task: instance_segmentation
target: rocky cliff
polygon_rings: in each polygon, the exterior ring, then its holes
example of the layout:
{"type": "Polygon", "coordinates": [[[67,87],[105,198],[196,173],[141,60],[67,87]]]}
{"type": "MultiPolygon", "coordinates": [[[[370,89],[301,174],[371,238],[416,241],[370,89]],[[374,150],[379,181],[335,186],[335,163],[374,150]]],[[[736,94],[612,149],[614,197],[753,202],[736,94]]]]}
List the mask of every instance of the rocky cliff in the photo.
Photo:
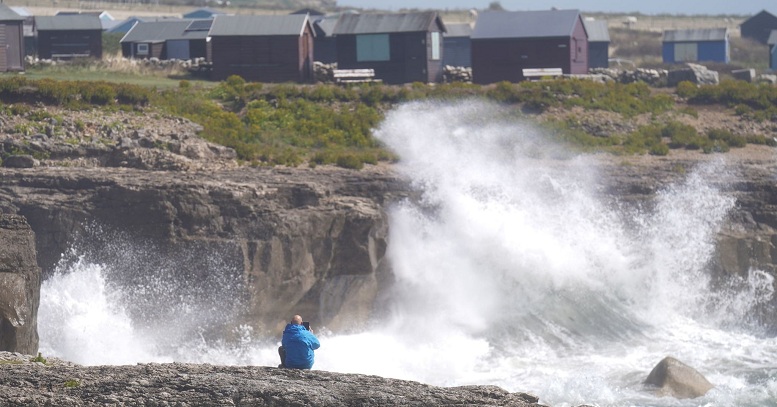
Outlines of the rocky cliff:
{"type": "MultiPolygon", "coordinates": [[[[0,168],[0,212],[23,215],[34,230],[38,262],[47,278],[71,247],[77,246],[80,254],[89,253],[94,261],[113,262],[114,275],[136,283],[147,273],[159,271],[159,258],[174,259],[164,267],[177,281],[206,281],[216,273],[234,281],[227,291],[239,301],[240,314],[232,324],[246,324],[274,333],[290,314],[300,313],[335,331],[362,325],[381,310],[381,296],[393,279],[385,255],[388,242],[387,210],[392,203],[414,194],[407,182],[389,165],[370,166],[360,171],[329,167],[269,168],[238,166],[231,150],[204,142],[195,135],[199,127],[180,118],[139,116],[118,112],[114,118],[99,117],[100,111],[67,114],[50,133],[25,136],[7,135],[0,137],[0,151],[6,167],[0,168]],[[24,149],[41,157],[18,155],[24,149]],[[101,121],[122,125],[102,126],[101,121]]],[[[596,161],[601,176],[594,182],[603,197],[628,205],[649,207],[660,189],[686,176],[705,162],[720,160],[727,162],[709,181],[736,198],[737,204],[720,232],[714,267],[722,281],[731,275],[744,276],[753,267],[775,274],[777,260],[777,187],[774,183],[774,149],[763,146],[750,146],[723,154],[703,154],[697,151],[674,150],[667,156],[599,157],[596,161]]],[[[559,160],[550,166],[565,167],[565,161],[559,160]]]]}
{"type": "Polygon", "coordinates": [[[125,242],[143,242],[155,251],[118,267],[131,267],[127,275],[149,268],[153,260],[168,253],[187,251],[202,254],[186,256],[186,267],[177,271],[184,280],[214,271],[207,253],[217,253],[238,269],[225,272],[238,274],[249,305],[243,319],[254,323],[277,323],[298,312],[308,316],[333,329],[367,320],[381,285],[390,278],[384,260],[387,243],[387,220],[382,204],[402,194],[403,188],[396,179],[380,168],[359,172],[328,168],[283,170],[248,168],[211,172],[177,172],[100,168],[40,168],[25,170],[0,169],[0,209],[25,216],[36,233],[39,258],[45,276],[50,274],[62,255],[77,240],[98,258],[118,255],[107,247],[117,242],[113,234],[108,237],[95,236],[90,228],[121,232],[125,242]]]}
{"type": "Polygon", "coordinates": [[[16,215],[8,215],[0,214],[0,288],[0,346],[0,350],[31,354],[35,354],[38,350],[37,316],[40,293],[40,270],[36,262],[33,232],[23,217],[16,215]]]}

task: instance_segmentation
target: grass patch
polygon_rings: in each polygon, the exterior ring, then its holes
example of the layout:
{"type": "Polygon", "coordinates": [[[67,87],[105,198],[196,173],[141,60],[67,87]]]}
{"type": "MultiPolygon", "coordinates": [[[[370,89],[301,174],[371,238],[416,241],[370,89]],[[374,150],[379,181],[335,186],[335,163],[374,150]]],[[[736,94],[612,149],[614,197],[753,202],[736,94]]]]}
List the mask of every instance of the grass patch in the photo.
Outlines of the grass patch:
{"type": "MultiPolygon", "coordinates": [[[[53,117],[43,109],[29,107],[41,104],[76,109],[134,110],[142,114],[168,114],[187,118],[203,126],[201,136],[209,141],[235,149],[240,161],[255,166],[287,165],[296,166],[306,163],[311,166],[327,164],[356,169],[383,161],[394,161],[398,158],[372,136],[372,131],[384,119],[384,113],[399,103],[416,100],[449,101],[471,99],[487,99],[507,106],[510,112],[543,112],[551,108],[595,110],[614,112],[627,119],[642,114],[658,115],[675,109],[673,95],[653,91],[645,84],[598,83],[586,80],[562,79],[515,84],[506,82],[483,86],[460,83],[429,85],[418,83],[396,86],[371,83],[342,86],[327,84],[310,85],[250,83],[237,76],[204,86],[193,80],[151,75],[148,79],[157,85],[141,85],[121,82],[120,72],[111,72],[112,80],[95,80],[100,77],[87,66],[80,68],[75,64],[61,69],[78,74],[91,80],[54,80],[48,77],[35,80],[25,76],[0,75],[0,108],[4,113],[32,118],[34,123],[62,123],[62,117],[53,117]]],[[[545,125],[557,140],[580,151],[607,151],[619,154],[667,154],[670,148],[698,149],[707,152],[724,151],[750,142],[768,144],[774,140],[763,136],[736,137],[719,130],[699,135],[693,127],[674,122],[644,126],[631,133],[605,136],[588,134],[584,126],[573,119],[552,121],[545,125]]],[[[718,86],[700,87],[682,82],[676,93],[692,104],[722,103],[733,108],[741,115],[771,114],[777,103],[777,91],[769,87],[750,84],[725,82],[718,86]]],[[[30,134],[47,130],[30,125],[14,130],[19,133],[30,134]]],[[[691,106],[677,112],[698,118],[698,111],[691,106]]],[[[60,68],[44,70],[49,76],[60,68]]],[[[24,148],[17,153],[36,154],[24,148]]],[[[76,127],[83,129],[85,123],[75,123],[76,127]]]]}

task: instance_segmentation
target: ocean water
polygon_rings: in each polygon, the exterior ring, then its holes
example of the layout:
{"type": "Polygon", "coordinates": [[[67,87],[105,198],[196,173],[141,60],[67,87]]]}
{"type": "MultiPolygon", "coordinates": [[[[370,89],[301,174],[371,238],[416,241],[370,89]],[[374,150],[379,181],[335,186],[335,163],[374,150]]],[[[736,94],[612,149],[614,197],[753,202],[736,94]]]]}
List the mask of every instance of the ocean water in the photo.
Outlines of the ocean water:
{"type": "MultiPolygon", "coordinates": [[[[596,157],[576,156],[554,145],[547,136],[495,105],[471,101],[453,104],[409,103],[391,112],[375,134],[403,158],[397,167],[423,192],[422,199],[398,203],[390,209],[390,257],[397,277],[387,318],[362,333],[342,335],[314,326],[323,346],[316,353],[315,369],[408,379],[441,386],[488,384],[539,395],[541,403],[558,406],[777,406],[777,340],[748,315],[773,297],[773,278],[758,269],[724,287],[711,288],[708,270],[715,236],[736,201],[707,181],[728,170],[723,159],[692,170],[680,182],[664,186],[649,209],[620,204],[596,191],[596,157]],[[651,395],[640,384],[664,356],[673,356],[701,372],[716,387],[701,398],[686,400],[651,395]]],[[[41,352],[87,365],[177,361],[202,363],[276,366],[278,337],[263,336],[243,324],[217,336],[220,324],[240,312],[240,273],[229,253],[193,251],[160,255],[149,245],[94,229],[65,255],[56,273],[43,283],[39,316],[41,352]],[[208,256],[208,270],[185,270],[189,256],[208,256]],[[133,264],[144,263],[143,272],[133,273],[133,264]],[[98,257],[89,246],[101,241],[98,257]]]]}

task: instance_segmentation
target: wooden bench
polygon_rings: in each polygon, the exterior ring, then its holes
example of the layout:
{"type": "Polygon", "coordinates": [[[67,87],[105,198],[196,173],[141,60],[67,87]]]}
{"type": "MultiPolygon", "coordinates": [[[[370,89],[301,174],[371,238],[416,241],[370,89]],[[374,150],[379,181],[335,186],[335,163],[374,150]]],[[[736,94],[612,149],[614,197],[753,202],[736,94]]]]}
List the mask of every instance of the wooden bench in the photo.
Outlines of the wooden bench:
{"type": "Polygon", "coordinates": [[[381,80],[374,79],[375,74],[374,69],[333,69],[333,76],[336,83],[348,83],[371,82],[380,82],[381,80]]]}
{"type": "Polygon", "coordinates": [[[562,68],[527,68],[522,70],[523,76],[527,79],[539,79],[545,77],[554,77],[563,75],[562,68]]]}

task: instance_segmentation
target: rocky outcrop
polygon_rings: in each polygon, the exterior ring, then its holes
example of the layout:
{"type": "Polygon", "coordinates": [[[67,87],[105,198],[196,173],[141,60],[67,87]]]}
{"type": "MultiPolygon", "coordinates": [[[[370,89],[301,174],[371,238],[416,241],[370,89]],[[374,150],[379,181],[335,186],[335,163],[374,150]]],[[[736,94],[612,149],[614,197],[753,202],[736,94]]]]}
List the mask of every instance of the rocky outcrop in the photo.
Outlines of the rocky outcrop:
{"type": "Polygon", "coordinates": [[[494,386],[435,387],[415,382],[363,375],[250,366],[223,366],[180,364],[142,364],[131,366],[108,366],[86,367],[56,362],[30,363],[20,359],[19,363],[0,363],[0,405],[46,405],[69,406],[106,405],[165,405],[198,406],[210,405],[285,406],[440,406],[462,405],[527,407],[539,405],[537,397],[527,393],[511,393],[494,386]]]}
{"type": "Polygon", "coordinates": [[[42,166],[92,167],[121,167],[148,170],[200,170],[206,166],[211,170],[218,167],[236,167],[236,153],[232,149],[207,142],[197,135],[203,127],[185,119],[150,112],[146,115],[131,114],[124,112],[105,113],[97,110],[72,112],[53,107],[47,107],[0,118],[0,161],[4,167],[27,168],[42,166]]]}
{"type": "Polygon", "coordinates": [[[658,363],[650,373],[645,381],[645,384],[652,387],[657,395],[662,396],[670,396],[681,399],[701,397],[714,387],[705,377],[696,370],[672,357],[666,357],[658,363]]]}
{"type": "MultiPolygon", "coordinates": [[[[209,254],[217,253],[228,262],[237,264],[241,290],[233,295],[245,298],[246,308],[239,323],[247,322],[258,329],[273,329],[290,315],[301,314],[333,330],[366,322],[374,313],[377,294],[390,279],[385,262],[388,230],[384,204],[406,194],[406,186],[385,168],[376,166],[359,172],[329,167],[288,169],[246,168],[208,172],[177,172],[106,168],[66,168],[40,167],[33,171],[0,168],[0,211],[25,215],[36,232],[40,264],[47,276],[77,237],[90,234],[89,225],[98,225],[101,230],[122,232],[129,241],[144,242],[155,251],[117,265],[125,268],[128,278],[152,267],[149,262],[165,253],[198,251],[201,255],[188,257],[178,277],[184,281],[202,277],[186,273],[215,273],[209,254]]],[[[95,253],[96,258],[118,256],[109,250],[116,240],[108,237],[104,242],[92,242],[84,249],[95,253]]]]}
{"type": "Polygon", "coordinates": [[[23,217],[16,215],[5,215],[0,213],[0,350],[30,354],[35,354],[38,349],[37,314],[40,297],[40,270],[36,262],[36,257],[33,232],[23,217]]]}

